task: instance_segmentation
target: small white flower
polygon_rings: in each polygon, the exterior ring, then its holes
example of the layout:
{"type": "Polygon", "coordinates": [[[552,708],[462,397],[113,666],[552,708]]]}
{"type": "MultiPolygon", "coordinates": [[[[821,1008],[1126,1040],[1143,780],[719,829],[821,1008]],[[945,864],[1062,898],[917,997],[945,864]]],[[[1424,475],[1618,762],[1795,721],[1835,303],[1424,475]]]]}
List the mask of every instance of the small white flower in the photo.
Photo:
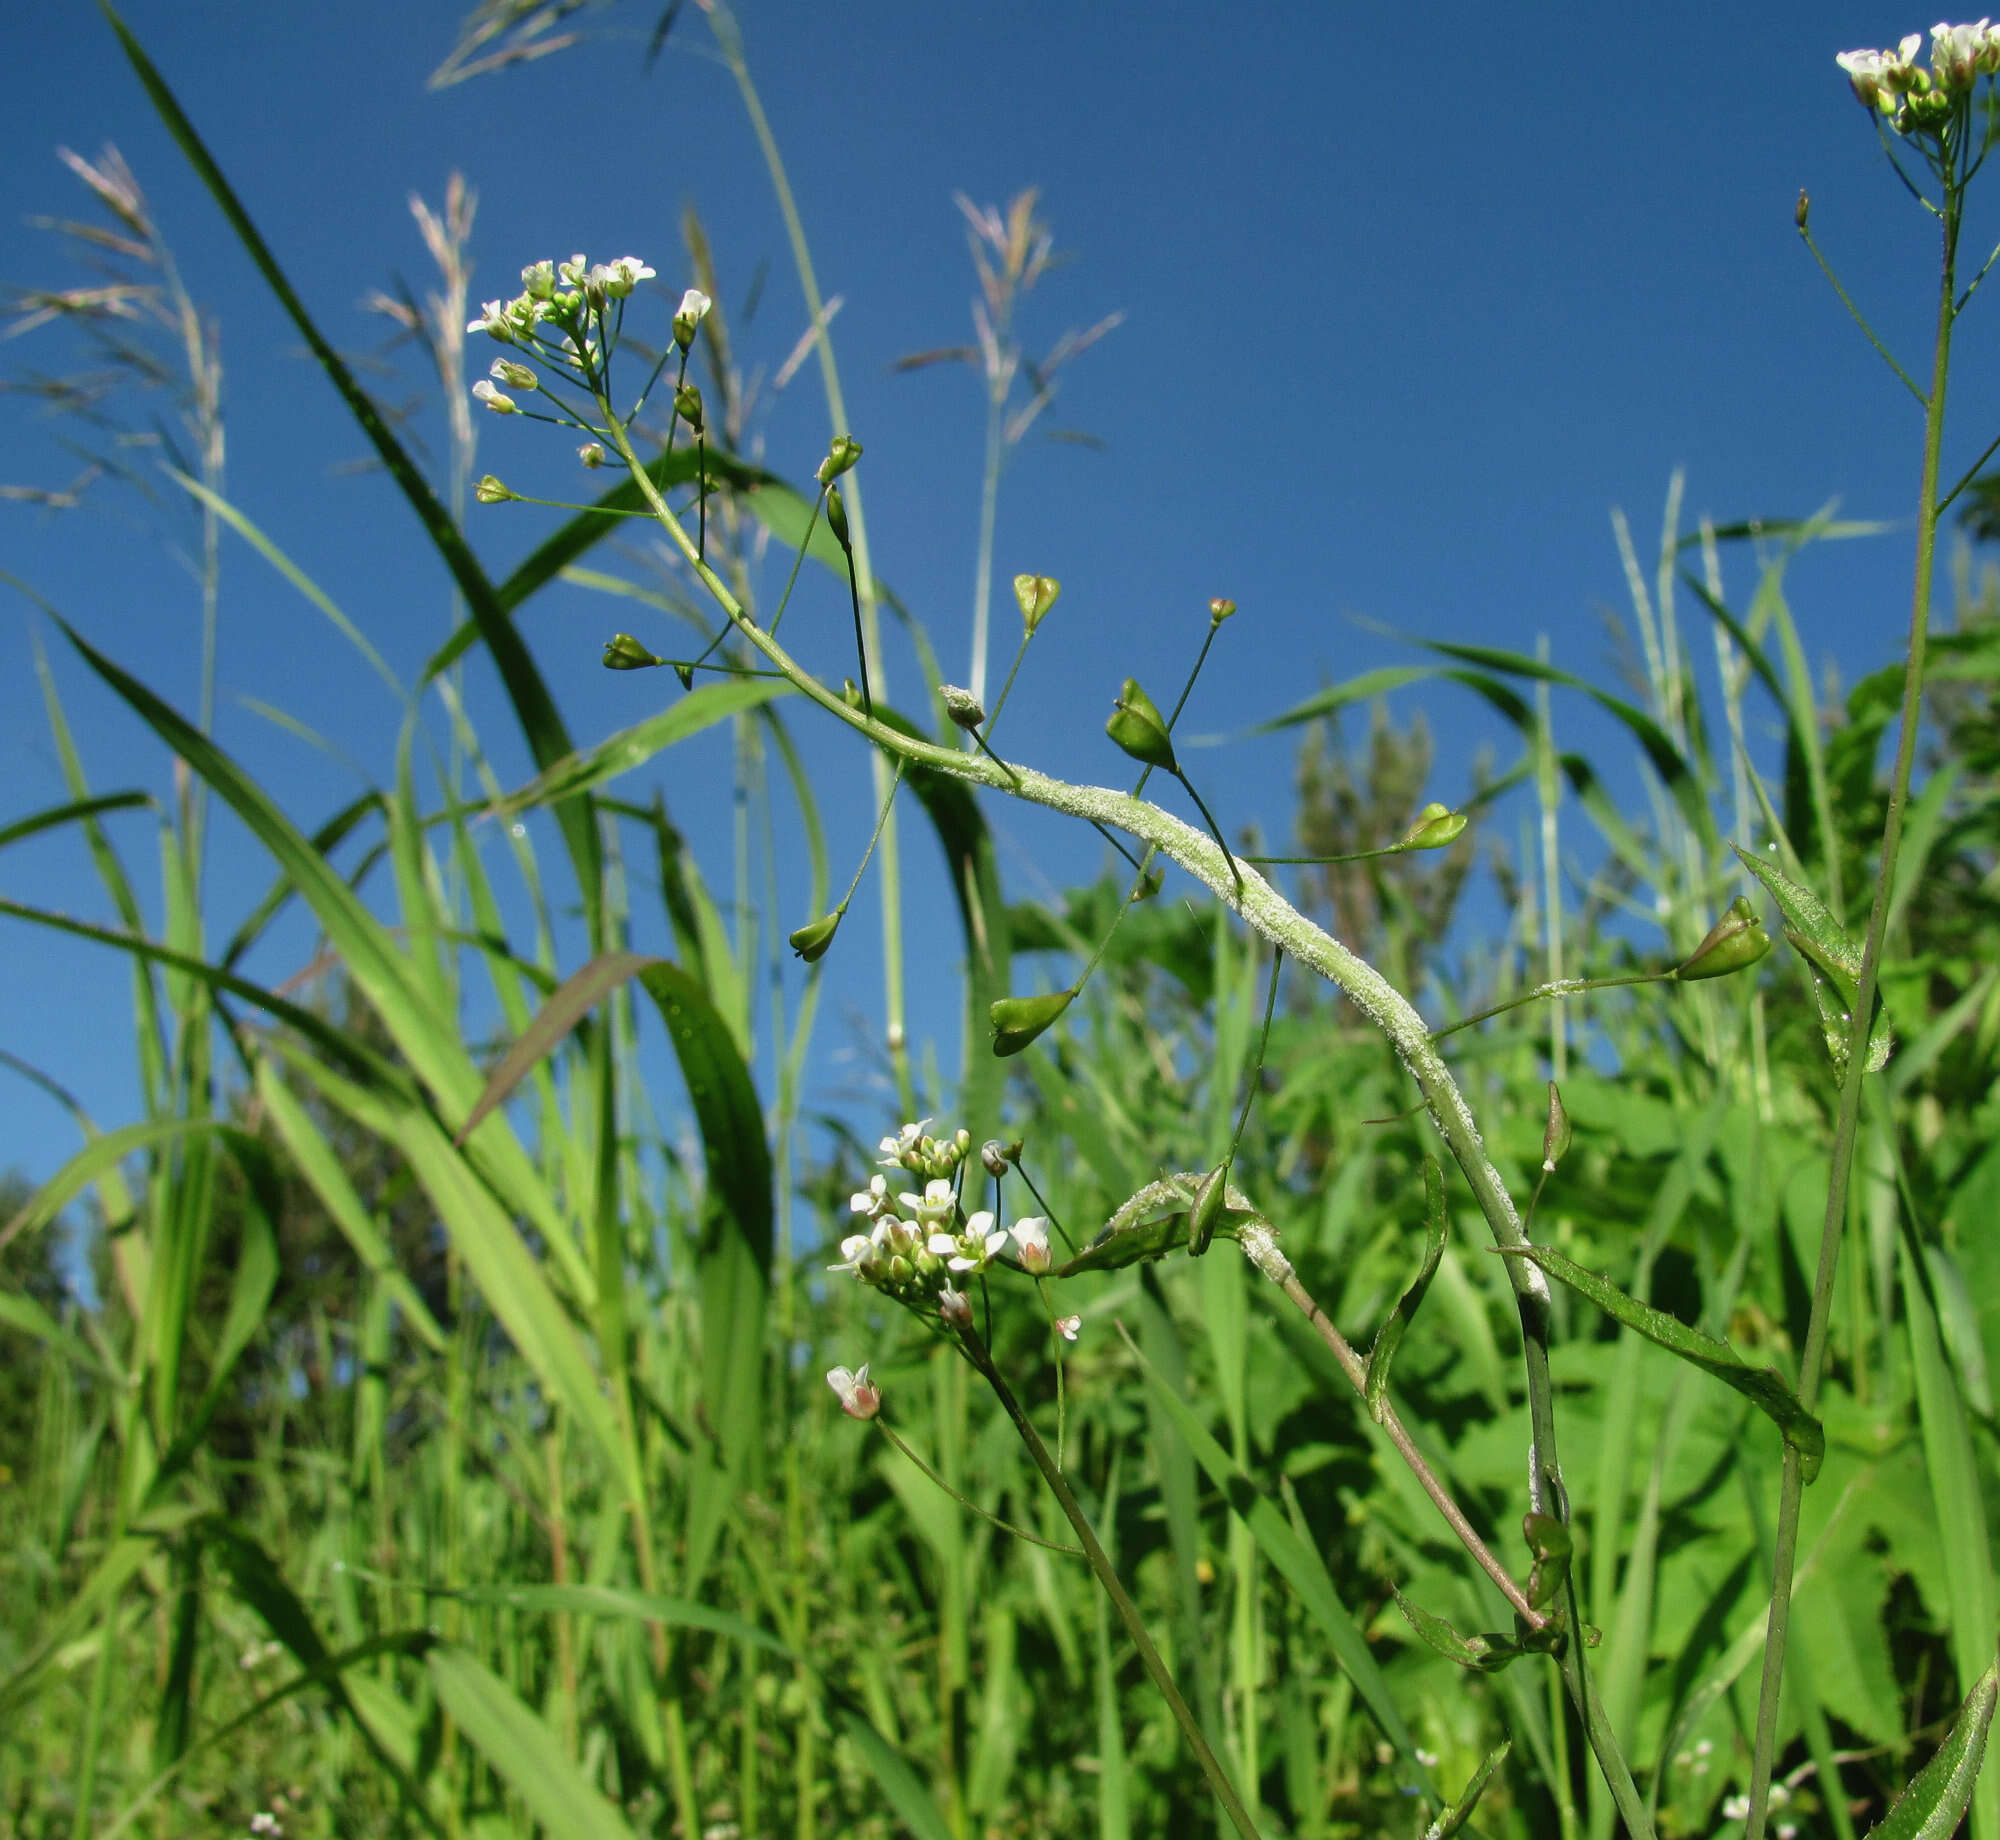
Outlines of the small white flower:
{"type": "Polygon", "coordinates": [[[513,399],[498,389],[492,382],[483,379],[472,386],[471,394],[493,412],[503,414],[519,413],[518,406],[513,399]]]}
{"type": "Polygon", "coordinates": [[[865,1234],[847,1236],[841,1241],[840,1248],[842,1263],[828,1267],[828,1271],[848,1271],[857,1276],[864,1276],[864,1268],[876,1243],[872,1235],[865,1234]]]}
{"type": "Polygon", "coordinates": [[[567,262],[557,264],[557,274],[565,288],[580,289],[584,284],[589,274],[589,266],[586,255],[577,253],[567,262]]]}
{"type": "Polygon", "coordinates": [[[1015,1243],[1015,1257],[1025,1271],[1033,1275],[1042,1275],[1051,1269],[1053,1263],[1047,1221],[1044,1217],[1028,1216],[1015,1221],[1009,1233],[1015,1243]]]}
{"type": "Polygon", "coordinates": [[[686,290],[675,317],[677,322],[685,320],[692,325],[697,324],[705,317],[712,305],[710,297],[697,288],[690,287],[686,290]]]}
{"type": "Polygon", "coordinates": [[[1008,1242],[1010,1235],[1004,1230],[994,1230],[992,1213],[982,1210],[971,1215],[957,1241],[958,1252],[948,1261],[951,1269],[959,1271],[982,1271],[1008,1242]]]}
{"type": "Polygon", "coordinates": [[[555,291],[555,274],[553,262],[544,260],[522,268],[521,277],[527,296],[533,301],[552,301],[555,291]]]}
{"type": "Polygon", "coordinates": [[[880,1166],[886,1168],[903,1168],[903,1156],[916,1150],[932,1120],[928,1117],[912,1123],[905,1123],[896,1137],[886,1136],[880,1140],[879,1147],[882,1153],[880,1166]]]}
{"type": "Polygon", "coordinates": [[[604,466],[606,455],[602,443],[590,442],[578,447],[578,458],[587,469],[595,470],[604,466]]]}
{"type": "Polygon", "coordinates": [[[1435,1768],[1440,1760],[1438,1754],[1420,1747],[1413,1749],[1414,1758],[1426,1768],[1435,1768]]]}
{"type": "Polygon", "coordinates": [[[972,1325],[972,1314],[969,1300],[965,1294],[947,1285],[939,1293],[940,1315],[947,1324],[957,1328],[970,1329],[972,1325]]]}
{"type": "Polygon", "coordinates": [[[481,316],[468,322],[467,333],[486,332],[500,342],[512,342],[513,332],[505,304],[496,299],[483,304],[481,316]]]}
{"type": "Polygon", "coordinates": [[[852,1212],[876,1216],[889,1209],[886,1178],[879,1174],[872,1177],[866,1190],[852,1194],[848,1203],[852,1212]]]}
{"type": "Polygon", "coordinates": [[[1938,86],[1947,90],[1967,90],[1975,82],[1986,46],[1990,21],[1983,18],[1974,24],[1949,25],[1942,23],[1932,28],[1931,58],[1933,77],[1938,86]]]}
{"type": "Polygon", "coordinates": [[[1747,1820],[1750,1809],[1750,1803],[1747,1794],[1736,1794],[1723,1800],[1720,1811],[1724,1819],[1734,1821],[1747,1820]]]}
{"type": "Polygon", "coordinates": [[[535,372],[527,366],[518,362],[503,358],[494,361],[489,370],[489,375],[498,383],[509,388],[534,391],[538,386],[538,379],[535,372]]]}
{"type": "Polygon", "coordinates": [[[856,1419],[865,1421],[874,1418],[879,1412],[881,1398],[880,1389],[869,1382],[869,1365],[864,1363],[858,1371],[851,1371],[843,1365],[829,1371],[825,1379],[839,1398],[844,1411],[856,1419]]]}
{"type": "Polygon", "coordinates": [[[276,1816],[270,1811],[260,1810],[251,1817],[249,1830],[253,1835],[264,1836],[282,1836],[283,1830],[276,1816]]]}
{"type": "Polygon", "coordinates": [[[631,294],[639,282],[654,277],[656,272],[636,257],[629,256],[618,259],[606,266],[606,292],[613,298],[623,298],[631,294]]]}
{"type": "Polygon", "coordinates": [[[927,1183],[922,1196],[906,1192],[898,1196],[898,1201],[903,1210],[925,1226],[941,1225],[951,1220],[956,1211],[956,1196],[951,1182],[934,1178],[927,1183]]]}
{"type": "Polygon", "coordinates": [[[1078,1339],[1082,1320],[1079,1313],[1055,1319],[1055,1327],[1067,1341],[1074,1342],[1078,1339]]]}

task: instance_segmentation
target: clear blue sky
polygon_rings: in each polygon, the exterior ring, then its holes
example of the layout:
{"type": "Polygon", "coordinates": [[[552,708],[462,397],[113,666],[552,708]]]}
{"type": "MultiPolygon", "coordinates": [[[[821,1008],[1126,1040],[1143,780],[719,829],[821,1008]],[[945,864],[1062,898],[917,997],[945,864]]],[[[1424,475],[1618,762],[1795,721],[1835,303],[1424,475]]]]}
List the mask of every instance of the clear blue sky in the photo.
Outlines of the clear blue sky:
{"type": "MultiPolygon", "coordinates": [[[[1905,519],[1914,498],[1918,410],[1855,332],[1792,231],[1793,197],[1810,187],[1815,232],[1908,365],[1926,363],[1934,247],[1831,58],[1930,21],[1852,4],[1657,7],[1430,8],[1416,25],[1345,6],[743,4],[741,25],[829,293],[880,573],[928,623],[950,676],[964,675],[983,421],[970,372],[891,373],[898,355],[967,338],[972,281],[953,192],[996,203],[1033,184],[1068,261],[1029,302],[1029,347],[1122,309],[1125,323],[1067,372],[1048,426],[1090,431],[1102,449],[1028,440],[1008,473],[999,521],[997,631],[1012,636],[1007,576],[1038,568],[1065,584],[1008,715],[1008,749],[1077,778],[1122,779],[1101,724],[1128,670],[1169,696],[1216,593],[1240,602],[1185,726],[1235,730],[1327,683],[1412,654],[1367,625],[1529,649],[1546,632],[1556,663],[1608,682],[1604,610],[1627,605],[1607,513],[1623,505],[1650,557],[1670,471],[1687,468],[1687,518],[1803,515],[1836,497],[1849,516],[1905,519]]],[[[762,262],[769,281],[742,355],[774,367],[805,328],[800,296],[744,113],[691,4],[650,76],[639,65],[658,0],[582,14],[591,42],[540,64],[428,94],[423,79],[451,47],[458,11],[358,0],[335,13],[237,1],[131,0],[126,12],[331,337],[358,352],[384,331],[357,303],[398,276],[429,284],[406,194],[437,199],[454,167],[479,189],[476,294],[511,294],[534,257],[643,255],[675,299],[688,277],[675,225],[688,201],[707,219],[732,309],[762,262]]],[[[410,675],[449,627],[448,583],[385,480],[342,470],[364,447],[160,128],[96,9],[70,0],[10,19],[0,281],[69,286],[81,277],[29,215],[87,214],[53,149],[117,143],[224,333],[231,493],[410,675]]],[[[399,710],[338,637],[243,545],[224,552],[220,736],[309,827],[355,794],[358,779],[247,707],[275,704],[385,778],[399,710]]],[[[69,515],[0,501],[0,562],[170,701],[193,707],[198,601],[157,534],[186,515],[104,482],[69,515]]],[[[115,956],[6,922],[0,1043],[71,1087],[105,1126],[135,1115],[127,976],[115,956]]],[[[0,598],[0,826],[65,797],[30,666],[43,636],[97,789],[169,786],[162,753],[18,595],[0,598]]],[[[1893,656],[1907,617],[1908,541],[1903,533],[1803,558],[1792,591],[1808,647],[1855,673],[1893,656]]],[[[563,589],[525,623],[575,737],[591,741],[659,706],[670,679],[602,672],[597,648],[618,625],[664,642],[629,605],[563,589]]],[[[1217,812],[1285,835],[1294,744],[1286,737],[1193,758],[1217,812]]],[[[77,834],[0,852],[0,891],[107,919],[77,834]]],[[[73,429],[0,396],[0,485],[66,485],[73,429]]],[[[0,1161],[45,1177],[76,1145],[64,1114],[4,1071],[0,1161]]],[[[1976,315],[1962,334],[1953,452],[1963,466],[2000,424],[1993,326],[1976,315]]],[[[803,479],[826,448],[825,408],[808,369],[763,422],[767,463],[803,479]]],[[[996,809],[1009,885],[1030,894],[1093,862],[1033,817],[996,809]]],[[[1441,690],[1421,699],[1442,742],[1437,793],[1454,798],[1478,743],[1513,749],[1469,703],[1441,690]]],[[[270,874],[258,850],[225,824],[210,865],[213,937],[224,938],[270,874]]],[[[851,865],[869,823],[847,750],[815,744],[839,864],[851,865]]],[[[720,747],[664,759],[668,808],[698,836],[727,769],[720,747]]],[[[865,926],[830,960],[826,1046],[877,999],[865,926]]],[[[474,539],[497,573],[545,534],[551,514],[517,506],[474,512],[474,539]]],[[[815,663],[844,674],[845,599],[821,582],[791,618],[815,663]]],[[[525,478],[555,433],[481,416],[480,469],[525,478]]],[[[927,963],[917,1020],[955,1064],[956,1013],[943,995],[954,921],[927,963]]],[[[5,375],[74,369],[75,349],[46,331],[0,346],[5,375]]],[[[518,780],[522,756],[488,672],[471,679],[484,732],[518,780]]],[[[1564,741],[1621,764],[1629,751],[1578,707],[1558,706],[1564,741]]],[[[407,355],[387,399],[432,393],[417,428],[441,452],[434,384],[407,355]]],[[[148,820],[115,825],[142,888],[158,889],[148,820]]],[[[311,944],[298,928],[256,966],[282,979],[311,944]]],[[[945,899],[916,837],[917,901],[945,899]]],[[[893,689],[913,702],[910,663],[894,657],[893,689]]],[[[2000,219],[1975,209],[1971,247],[2000,219]]],[[[727,847],[702,835],[718,881],[727,847]]]]}

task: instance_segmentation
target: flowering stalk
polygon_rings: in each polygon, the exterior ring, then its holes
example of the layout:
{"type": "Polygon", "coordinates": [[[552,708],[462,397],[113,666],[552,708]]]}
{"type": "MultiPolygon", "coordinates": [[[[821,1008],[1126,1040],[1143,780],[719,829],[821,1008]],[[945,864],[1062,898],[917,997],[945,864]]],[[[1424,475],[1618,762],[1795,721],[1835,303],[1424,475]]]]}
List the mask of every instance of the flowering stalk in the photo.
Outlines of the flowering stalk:
{"type": "MultiPolygon", "coordinates": [[[[1921,151],[1941,189],[1936,203],[1918,191],[1919,201],[1939,219],[1941,258],[1933,365],[1925,409],[1911,614],[1897,747],[1892,768],[1879,863],[1850,1021],[1812,1302],[1797,1388],[1800,1405],[1811,1412],[1820,1389],[1833,1291],[1847,1214],[1847,1199],[1880,965],[1920,720],[1939,500],[1939,474],[1952,335],[1961,301],[1955,275],[1965,187],[1984,156],[1983,140],[1974,134],[1973,92],[1980,78],[2000,71],[2000,29],[1979,26],[1935,26],[1929,76],[1912,66],[1919,35],[1906,36],[1896,52],[1851,52],[1838,58],[1860,100],[1875,110],[1891,160],[1902,171],[1887,137],[1891,130],[1921,151]]],[[[1773,1554],[1770,1608],[1747,1815],[1746,1840],[1762,1840],[1768,1818],[1779,1703],[1783,1682],[1803,1480],[1801,1454],[1786,1443],[1773,1554]]]]}

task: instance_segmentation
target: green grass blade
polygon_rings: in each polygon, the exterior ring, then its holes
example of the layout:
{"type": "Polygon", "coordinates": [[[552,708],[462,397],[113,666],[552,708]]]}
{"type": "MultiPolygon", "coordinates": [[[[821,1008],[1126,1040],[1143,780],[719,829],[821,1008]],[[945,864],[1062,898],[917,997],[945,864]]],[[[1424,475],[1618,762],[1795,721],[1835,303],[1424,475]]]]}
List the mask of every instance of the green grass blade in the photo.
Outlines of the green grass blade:
{"type": "Polygon", "coordinates": [[[553,1731],[497,1676],[467,1650],[442,1643],[425,1654],[424,1667],[440,1703],[495,1774],[508,1784],[549,1833],[565,1840],[635,1840],[632,1830],[601,1790],[581,1772],[553,1731]]]}
{"type": "Polygon", "coordinates": [[[0,849],[23,839],[68,823],[90,821],[107,812],[128,809],[157,809],[157,803],[150,794],[139,790],[75,800],[61,806],[48,809],[0,828],[0,849]]]}
{"type": "MultiPolygon", "coordinates": [[[[107,0],[99,3],[163,123],[221,210],[236,237],[291,320],[415,513],[456,583],[495,662],[537,765],[545,768],[574,751],[552,698],[507,611],[452,519],[350,370],[318,329],[220,169],[155,66],[107,0]]],[[[602,892],[602,860],[595,826],[586,803],[558,814],[594,931],[602,892]]]]}

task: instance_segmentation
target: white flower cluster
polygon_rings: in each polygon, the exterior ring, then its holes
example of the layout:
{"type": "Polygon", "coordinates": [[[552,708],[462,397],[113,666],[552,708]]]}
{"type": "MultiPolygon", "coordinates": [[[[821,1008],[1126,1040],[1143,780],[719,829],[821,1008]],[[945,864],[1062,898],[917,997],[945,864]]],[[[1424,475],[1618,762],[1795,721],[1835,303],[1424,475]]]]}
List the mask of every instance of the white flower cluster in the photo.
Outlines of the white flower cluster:
{"type": "Polygon", "coordinates": [[[952,1176],[971,1149],[970,1135],[964,1129],[943,1141],[927,1135],[928,1119],[905,1125],[899,1135],[882,1139],[883,1166],[927,1175],[923,1190],[892,1193],[887,1176],[878,1174],[849,1200],[852,1213],[866,1218],[867,1228],[841,1240],[841,1263],[828,1269],[850,1272],[861,1281],[912,1304],[927,1305],[935,1297],[949,1319],[958,1296],[954,1285],[962,1275],[982,1273],[1004,1250],[1022,1270],[1038,1276],[1050,1271],[1053,1262],[1046,1218],[1028,1215],[1002,1230],[989,1210],[963,1212],[952,1176]]]}
{"type": "Polygon", "coordinates": [[[641,281],[654,277],[655,271],[637,257],[622,257],[611,263],[591,265],[581,252],[565,262],[540,261],[521,270],[524,292],[510,302],[492,301],[484,303],[480,317],[469,322],[467,332],[484,332],[503,344],[535,344],[538,326],[548,321],[565,330],[588,307],[602,308],[607,302],[627,298],[641,281]]]}
{"type": "Polygon", "coordinates": [[[1881,110],[1899,133],[1939,125],[1950,117],[1959,99],[1968,95],[1980,76],[2000,73],[2000,30],[1984,18],[1969,24],[1938,24],[1931,29],[1930,71],[1918,69],[1915,60],[1923,39],[1920,33],[1908,34],[1894,50],[1858,50],[1840,53],[1835,60],[1849,78],[1855,94],[1864,105],[1881,110]]]}

